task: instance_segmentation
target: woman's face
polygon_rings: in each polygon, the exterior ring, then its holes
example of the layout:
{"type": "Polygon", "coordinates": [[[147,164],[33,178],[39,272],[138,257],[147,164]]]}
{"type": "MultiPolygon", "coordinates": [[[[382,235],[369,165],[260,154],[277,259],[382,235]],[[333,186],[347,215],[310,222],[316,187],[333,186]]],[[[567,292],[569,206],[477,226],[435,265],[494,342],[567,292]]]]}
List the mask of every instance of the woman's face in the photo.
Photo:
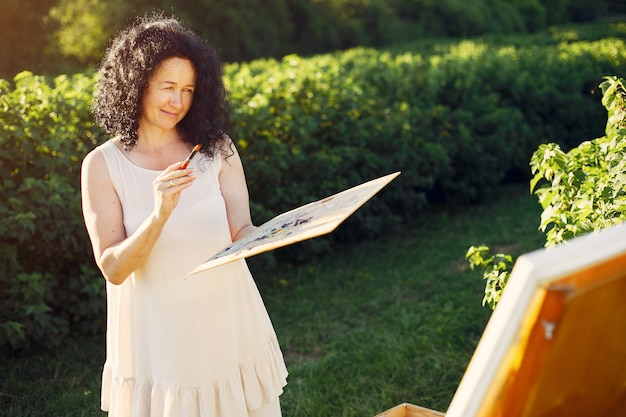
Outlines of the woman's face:
{"type": "Polygon", "coordinates": [[[191,61],[182,58],[175,57],[164,60],[149,79],[148,84],[142,100],[142,114],[139,122],[142,127],[150,127],[166,130],[173,129],[184,118],[192,104],[195,85],[196,73],[191,61]]]}

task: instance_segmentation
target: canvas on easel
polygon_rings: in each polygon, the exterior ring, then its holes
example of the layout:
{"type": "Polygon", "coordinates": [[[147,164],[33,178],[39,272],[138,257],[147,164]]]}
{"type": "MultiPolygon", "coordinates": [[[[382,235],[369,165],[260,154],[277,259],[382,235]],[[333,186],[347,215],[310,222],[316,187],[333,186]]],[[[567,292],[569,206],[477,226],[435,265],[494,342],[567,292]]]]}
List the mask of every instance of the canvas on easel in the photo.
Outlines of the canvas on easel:
{"type": "Polygon", "coordinates": [[[621,225],[573,239],[554,248],[538,250],[518,257],[500,301],[489,321],[446,413],[445,417],[485,417],[620,416],[626,413],[626,263],[626,225],[621,225]]]}
{"type": "Polygon", "coordinates": [[[400,174],[400,171],[369,181],[318,201],[307,204],[279,215],[268,221],[249,234],[226,247],[190,272],[190,275],[239,259],[245,258],[308,239],[330,233],[374,195],[400,174]]]}
{"type": "Polygon", "coordinates": [[[554,248],[536,251],[518,258],[500,301],[490,320],[447,412],[447,417],[488,416],[525,417],[554,416],[618,416],[626,410],[626,281],[626,226],[615,227],[574,239],[554,248]]]}

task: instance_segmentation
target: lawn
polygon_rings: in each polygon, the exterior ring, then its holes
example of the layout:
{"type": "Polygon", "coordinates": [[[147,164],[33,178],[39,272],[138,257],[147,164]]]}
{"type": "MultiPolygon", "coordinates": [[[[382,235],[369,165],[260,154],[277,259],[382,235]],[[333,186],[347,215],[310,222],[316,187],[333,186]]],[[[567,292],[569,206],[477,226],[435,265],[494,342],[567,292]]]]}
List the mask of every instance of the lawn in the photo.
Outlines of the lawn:
{"type": "MultiPolygon", "coordinates": [[[[416,213],[413,224],[407,224],[401,234],[393,233],[365,242],[340,247],[333,255],[298,266],[279,266],[270,270],[260,270],[254,257],[250,262],[283,349],[290,375],[281,400],[284,417],[371,417],[402,402],[409,402],[440,411],[446,410],[491,313],[490,308],[481,306],[484,286],[480,272],[470,270],[463,256],[470,245],[482,244],[515,255],[542,247],[544,238],[538,230],[540,207],[525,184],[502,186],[493,198],[480,205],[416,213]]],[[[30,352],[0,358],[0,415],[4,417],[105,416],[99,409],[100,372],[104,354],[104,337],[100,336],[76,337],[54,350],[30,352]]]]}

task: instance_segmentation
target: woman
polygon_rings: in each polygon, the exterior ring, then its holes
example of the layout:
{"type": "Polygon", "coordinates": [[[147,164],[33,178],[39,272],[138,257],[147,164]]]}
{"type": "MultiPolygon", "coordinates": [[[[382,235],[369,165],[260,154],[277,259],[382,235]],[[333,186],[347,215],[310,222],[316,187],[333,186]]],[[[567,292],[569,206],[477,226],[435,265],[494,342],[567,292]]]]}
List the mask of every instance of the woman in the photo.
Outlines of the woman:
{"type": "Polygon", "coordinates": [[[273,327],[245,261],[239,261],[186,277],[191,270],[228,244],[254,230],[250,215],[247,187],[241,160],[227,130],[229,126],[229,110],[219,61],[213,49],[175,19],[153,15],[122,31],[113,41],[102,62],[93,106],[96,119],[112,138],[86,155],[82,167],[82,210],[97,262],[107,283],[107,355],[103,372],[102,407],[112,417],[183,417],[274,417],[282,415],[278,399],[288,375],[273,327]],[[187,168],[180,165],[196,144],[203,146],[187,168]]]}

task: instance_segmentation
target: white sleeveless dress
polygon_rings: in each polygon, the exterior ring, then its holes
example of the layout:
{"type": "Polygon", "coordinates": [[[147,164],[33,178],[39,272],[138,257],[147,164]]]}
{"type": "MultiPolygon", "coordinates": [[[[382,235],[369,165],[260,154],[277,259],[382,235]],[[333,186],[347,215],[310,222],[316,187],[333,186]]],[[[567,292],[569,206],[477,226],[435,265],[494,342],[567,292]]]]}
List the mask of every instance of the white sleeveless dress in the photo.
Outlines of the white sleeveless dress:
{"type": "MultiPolygon", "coordinates": [[[[224,201],[220,191],[218,177],[222,164],[221,156],[210,159],[199,153],[192,162],[197,179],[192,186],[184,191],[145,265],[118,286],[107,282],[107,327],[106,360],[103,372],[101,407],[113,417],[280,417],[279,397],[286,382],[287,372],[273,327],[255,283],[244,260],[238,261],[187,277],[190,271],[231,242],[224,201]]],[[[111,140],[100,146],[116,191],[123,206],[124,225],[127,235],[131,235],[151,212],[154,204],[152,183],[160,172],[142,168],[132,164],[111,140]]]]}

